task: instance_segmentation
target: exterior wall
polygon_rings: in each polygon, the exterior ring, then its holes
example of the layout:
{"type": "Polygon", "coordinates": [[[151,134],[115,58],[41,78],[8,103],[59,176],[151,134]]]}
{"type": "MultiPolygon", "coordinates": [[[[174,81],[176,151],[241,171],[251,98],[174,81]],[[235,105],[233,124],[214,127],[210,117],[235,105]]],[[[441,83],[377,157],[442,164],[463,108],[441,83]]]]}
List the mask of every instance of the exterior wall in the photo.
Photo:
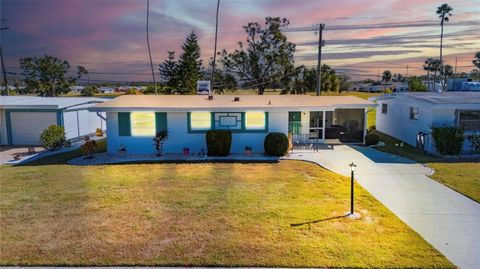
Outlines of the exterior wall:
{"type": "MultiPolygon", "coordinates": [[[[63,114],[63,123],[65,130],[67,139],[71,139],[90,134],[95,133],[96,128],[100,128],[104,129],[105,124],[101,118],[94,112],[90,112],[85,109],[80,110],[64,111],[63,114]]],[[[104,112],[100,114],[105,114],[104,112]]]]}
{"type": "MultiPolygon", "coordinates": [[[[207,150],[205,139],[205,133],[188,133],[188,121],[186,112],[167,112],[167,125],[169,136],[164,145],[164,153],[181,153],[184,147],[189,147],[191,153],[199,153],[202,149],[207,150]]],[[[113,154],[118,153],[118,149],[122,146],[126,147],[128,153],[133,154],[153,154],[154,150],[153,148],[152,137],[119,136],[118,119],[118,113],[114,112],[107,112],[107,138],[108,153],[113,154]]],[[[231,153],[243,153],[245,146],[251,146],[254,152],[264,152],[263,145],[265,136],[270,132],[277,132],[288,133],[288,112],[268,112],[268,132],[262,133],[232,133],[232,142],[231,153]]]]}
{"type": "MultiPolygon", "coordinates": [[[[428,133],[425,150],[430,153],[437,154],[434,142],[431,133],[431,127],[435,126],[452,125],[456,126],[456,109],[437,109],[426,104],[410,100],[405,100],[388,99],[384,100],[379,100],[378,103],[376,118],[376,126],[377,130],[391,136],[403,141],[413,146],[416,146],[416,135],[420,132],[428,133]],[[418,120],[414,120],[410,119],[410,107],[416,107],[419,109],[418,120]],[[388,110],[387,114],[382,114],[382,103],[388,104],[388,110]]],[[[466,138],[462,149],[465,152],[471,151],[471,144],[466,138]]]]}
{"type": "MultiPolygon", "coordinates": [[[[381,132],[403,141],[413,146],[416,146],[416,135],[420,132],[431,133],[432,119],[432,112],[429,107],[424,105],[424,104],[413,101],[406,102],[404,101],[393,99],[387,99],[383,100],[379,100],[376,115],[376,129],[381,132]],[[410,119],[410,107],[418,107],[418,119],[416,120],[410,119]],[[382,114],[382,105],[387,103],[387,114],[382,114]]],[[[426,150],[431,151],[432,149],[431,136],[428,137],[426,145],[426,150]]]]}
{"type": "Polygon", "coordinates": [[[7,133],[6,121],[5,114],[5,110],[1,109],[0,110],[0,145],[6,145],[8,144],[7,133]]]}

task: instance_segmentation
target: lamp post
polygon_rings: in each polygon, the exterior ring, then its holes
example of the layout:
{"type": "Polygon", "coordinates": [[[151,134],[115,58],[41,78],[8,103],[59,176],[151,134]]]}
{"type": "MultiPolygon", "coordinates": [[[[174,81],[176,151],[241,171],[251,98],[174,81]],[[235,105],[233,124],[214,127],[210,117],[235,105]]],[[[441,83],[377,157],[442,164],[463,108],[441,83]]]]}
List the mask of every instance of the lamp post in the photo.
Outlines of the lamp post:
{"type": "Polygon", "coordinates": [[[350,164],[349,165],[351,169],[351,205],[350,214],[353,215],[354,213],[354,173],[356,166],[353,162],[350,164]]]}

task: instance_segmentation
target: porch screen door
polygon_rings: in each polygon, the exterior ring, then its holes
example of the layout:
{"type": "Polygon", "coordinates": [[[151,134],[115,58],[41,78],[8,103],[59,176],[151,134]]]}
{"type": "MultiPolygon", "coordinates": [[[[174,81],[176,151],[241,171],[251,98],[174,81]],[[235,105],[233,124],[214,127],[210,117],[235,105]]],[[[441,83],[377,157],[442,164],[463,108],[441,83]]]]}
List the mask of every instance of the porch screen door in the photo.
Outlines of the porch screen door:
{"type": "Polygon", "coordinates": [[[324,112],[322,111],[311,111],[310,114],[309,139],[323,139],[323,127],[324,129],[323,122],[323,116],[324,112]]]}

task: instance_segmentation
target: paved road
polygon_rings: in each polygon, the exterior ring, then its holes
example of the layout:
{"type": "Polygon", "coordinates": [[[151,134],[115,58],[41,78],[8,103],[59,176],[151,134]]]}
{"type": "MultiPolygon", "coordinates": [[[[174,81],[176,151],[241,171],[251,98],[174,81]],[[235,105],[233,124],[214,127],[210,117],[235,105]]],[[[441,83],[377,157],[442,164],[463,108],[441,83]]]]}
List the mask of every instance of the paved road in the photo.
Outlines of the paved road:
{"type": "Polygon", "coordinates": [[[462,269],[480,269],[480,204],[427,177],[429,169],[418,163],[369,148],[343,145],[328,149],[322,149],[317,152],[294,152],[288,158],[307,160],[315,162],[328,169],[340,174],[350,176],[350,169],[348,165],[352,161],[358,165],[355,174],[359,183],[407,224],[447,257],[451,261],[462,269]]]}

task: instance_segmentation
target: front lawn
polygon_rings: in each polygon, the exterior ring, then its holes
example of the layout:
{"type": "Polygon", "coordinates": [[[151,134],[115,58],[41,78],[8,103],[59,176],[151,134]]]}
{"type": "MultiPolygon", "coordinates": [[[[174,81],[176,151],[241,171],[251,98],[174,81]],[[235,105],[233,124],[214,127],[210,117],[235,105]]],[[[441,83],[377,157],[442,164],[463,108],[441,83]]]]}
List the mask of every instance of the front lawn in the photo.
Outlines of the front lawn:
{"type": "Polygon", "coordinates": [[[433,179],[479,202],[480,202],[480,159],[450,159],[442,158],[425,154],[416,148],[405,143],[403,147],[395,146],[401,143],[401,141],[379,132],[375,132],[379,136],[381,141],[385,143],[385,146],[375,148],[382,151],[394,154],[414,160],[418,162],[426,164],[435,170],[435,173],[430,177],[433,179]]]}
{"type": "Polygon", "coordinates": [[[309,163],[297,161],[284,161],[274,164],[147,164],[86,166],[49,165],[14,167],[0,166],[0,265],[129,265],[244,266],[321,267],[454,267],[451,263],[362,188],[356,185],[356,205],[363,219],[355,220],[343,217],[349,208],[349,179],[309,163]]]}

